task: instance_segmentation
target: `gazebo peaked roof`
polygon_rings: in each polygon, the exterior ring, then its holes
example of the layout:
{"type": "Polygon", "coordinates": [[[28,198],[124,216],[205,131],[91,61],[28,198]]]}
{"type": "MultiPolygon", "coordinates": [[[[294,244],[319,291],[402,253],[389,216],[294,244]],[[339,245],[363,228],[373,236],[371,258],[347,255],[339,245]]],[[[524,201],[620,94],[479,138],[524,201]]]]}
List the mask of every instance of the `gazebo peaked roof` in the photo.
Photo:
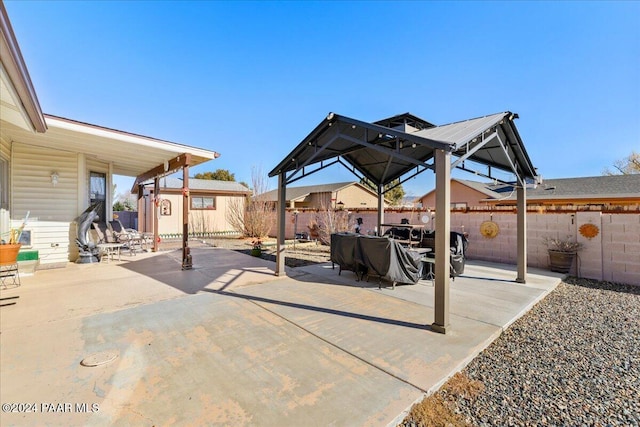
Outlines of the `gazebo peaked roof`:
{"type": "Polygon", "coordinates": [[[527,153],[514,122],[518,115],[509,111],[426,129],[417,132],[414,134],[427,138],[449,143],[456,146],[451,154],[459,158],[451,166],[466,169],[462,163],[467,159],[494,168],[514,172],[520,180],[535,179],[537,174],[527,153]]]}
{"type": "Polygon", "coordinates": [[[491,176],[491,168],[513,172],[521,182],[535,178],[536,173],[513,121],[518,116],[509,111],[441,126],[435,126],[408,113],[374,123],[365,122],[331,113],[268,174],[272,177],[284,172],[288,174],[287,183],[293,182],[305,176],[336,163],[341,163],[360,178],[365,177],[377,185],[385,185],[403,177],[408,179],[428,169],[434,170],[435,150],[443,150],[458,158],[451,165],[469,171],[464,162],[469,160],[489,167],[488,173],[480,175],[491,176]],[[408,132],[384,126],[377,123],[395,124],[394,118],[410,118],[424,123],[424,129],[408,132]]]}

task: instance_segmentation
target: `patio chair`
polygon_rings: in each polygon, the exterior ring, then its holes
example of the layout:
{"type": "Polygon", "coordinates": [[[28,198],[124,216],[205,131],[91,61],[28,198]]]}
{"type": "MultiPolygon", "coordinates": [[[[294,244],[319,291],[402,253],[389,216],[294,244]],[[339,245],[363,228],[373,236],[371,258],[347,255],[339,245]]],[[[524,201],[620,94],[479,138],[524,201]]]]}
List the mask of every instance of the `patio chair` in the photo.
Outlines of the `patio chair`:
{"type": "Polygon", "coordinates": [[[130,229],[126,229],[123,225],[119,219],[107,222],[107,225],[115,237],[119,240],[123,241],[127,241],[134,237],[138,234],[136,230],[130,229]]]}
{"type": "Polygon", "coordinates": [[[119,243],[112,231],[107,225],[106,223],[102,222],[93,222],[92,225],[94,229],[95,234],[97,238],[97,244],[108,243],[119,243]]]}
{"type": "Polygon", "coordinates": [[[136,230],[129,228],[125,228],[119,219],[108,222],[108,226],[117,240],[121,243],[125,244],[129,250],[131,255],[135,255],[135,251],[141,251],[146,250],[146,247],[149,242],[147,238],[136,230]]]}
{"type": "MultiPolygon", "coordinates": [[[[466,258],[466,252],[468,245],[468,240],[463,234],[452,231],[450,233],[450,276],[455,280],[456,277],[464,273],[465,262],[466,258]]],[[[424,233],[420,246],[424,248],[429,248],[432,250],[426,256],[430,258],[435,258],[435,231],[432,232],[424,233]]]]}

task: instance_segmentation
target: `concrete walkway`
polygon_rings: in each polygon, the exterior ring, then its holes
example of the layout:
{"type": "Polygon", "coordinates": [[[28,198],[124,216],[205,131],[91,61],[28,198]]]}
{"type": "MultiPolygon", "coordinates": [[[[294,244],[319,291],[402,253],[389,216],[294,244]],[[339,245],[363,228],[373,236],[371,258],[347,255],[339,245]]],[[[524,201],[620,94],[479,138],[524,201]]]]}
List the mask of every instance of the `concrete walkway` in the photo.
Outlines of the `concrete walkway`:
{"type": "Polygon", "coordinates": [[[38,272],[22,279],[22,287],[0,291],[1,296],[20,295],[17,305],[0,308],[0,393],[2,404],[27,403],[21,413],[1,412],[0,425],[142,425],[381,426],[397,424],[411,404],[440,385],[486,347],[507,326],[557,286],[561,276],[550,272],[530,270],[528,285],[515,284],[515,270],[510,266],[471,262],[451,286],[451,332],[443,335],[429,331],[433,318],[433,288],[430,281],[379,289],[376,282],[356,282],[354,273],[334,271],[329,264],[290,269],[286,278],[274,277],[272,262],[217,248],[192,249],[195,270],[181,272],[178,252],[123,257],[123,262],[97,265],[71,265],[64,269],[38,272]],[[108,362],[92,368],[79,363],[89,356],[91,362],[108,362]]]}

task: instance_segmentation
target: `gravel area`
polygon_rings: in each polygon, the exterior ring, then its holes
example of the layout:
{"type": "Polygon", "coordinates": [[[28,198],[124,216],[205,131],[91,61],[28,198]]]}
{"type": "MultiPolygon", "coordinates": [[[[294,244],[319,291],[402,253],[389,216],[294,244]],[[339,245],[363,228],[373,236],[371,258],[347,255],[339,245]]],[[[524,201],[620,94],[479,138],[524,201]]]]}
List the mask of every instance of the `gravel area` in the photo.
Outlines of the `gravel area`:
{"type": "MultiPolygon", "coordinates": [[[[569,278],[524,316],[513,324],[491,345],[469,364],[461,373],[471,380],[482,384],[482,391],[472,398],[447,392],[445,385],[437,394],[449,409],[473,426],[640,426],[640,286],[623,285],[584,279],[569,278]]],[[[402,426],[435,425],[423,420],[411,420],[408,416],[402,426]]]]}

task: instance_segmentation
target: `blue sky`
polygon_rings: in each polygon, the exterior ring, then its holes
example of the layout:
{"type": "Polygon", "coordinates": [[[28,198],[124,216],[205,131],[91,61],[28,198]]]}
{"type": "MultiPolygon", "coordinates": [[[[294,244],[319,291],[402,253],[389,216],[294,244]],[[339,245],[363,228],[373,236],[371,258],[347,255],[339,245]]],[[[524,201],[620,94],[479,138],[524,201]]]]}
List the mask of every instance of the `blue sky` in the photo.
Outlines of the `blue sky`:
{"type": "MultiPolygon", "coordinates": [[[[370,122],[407,111],[438,125],[509,110],[520,114],[516,123],[531,159],[545,178],[601,175],[602,170],[640,147],[640,2],[323,2],[17,1],[4,1],[44,112],[50,114],[217,151],[222,157],[191,170],[195,173],[222,168],[234,173],[238,181],[250,182],[253,166],[268,174],[330,111],[370,122]]],[[[337,165],[295,184],[299,185],[355,180],[352,174],[337,165]]],[[[403,185],[408,194],[421,195],[433,188],[433,173],[427,172],[403,185]]],[[[118,179],[119,191],[128,188],[133,179],[118,179]]],[[[474,176],[458,171],[454,176],[473,180],[474,176]]]]}

